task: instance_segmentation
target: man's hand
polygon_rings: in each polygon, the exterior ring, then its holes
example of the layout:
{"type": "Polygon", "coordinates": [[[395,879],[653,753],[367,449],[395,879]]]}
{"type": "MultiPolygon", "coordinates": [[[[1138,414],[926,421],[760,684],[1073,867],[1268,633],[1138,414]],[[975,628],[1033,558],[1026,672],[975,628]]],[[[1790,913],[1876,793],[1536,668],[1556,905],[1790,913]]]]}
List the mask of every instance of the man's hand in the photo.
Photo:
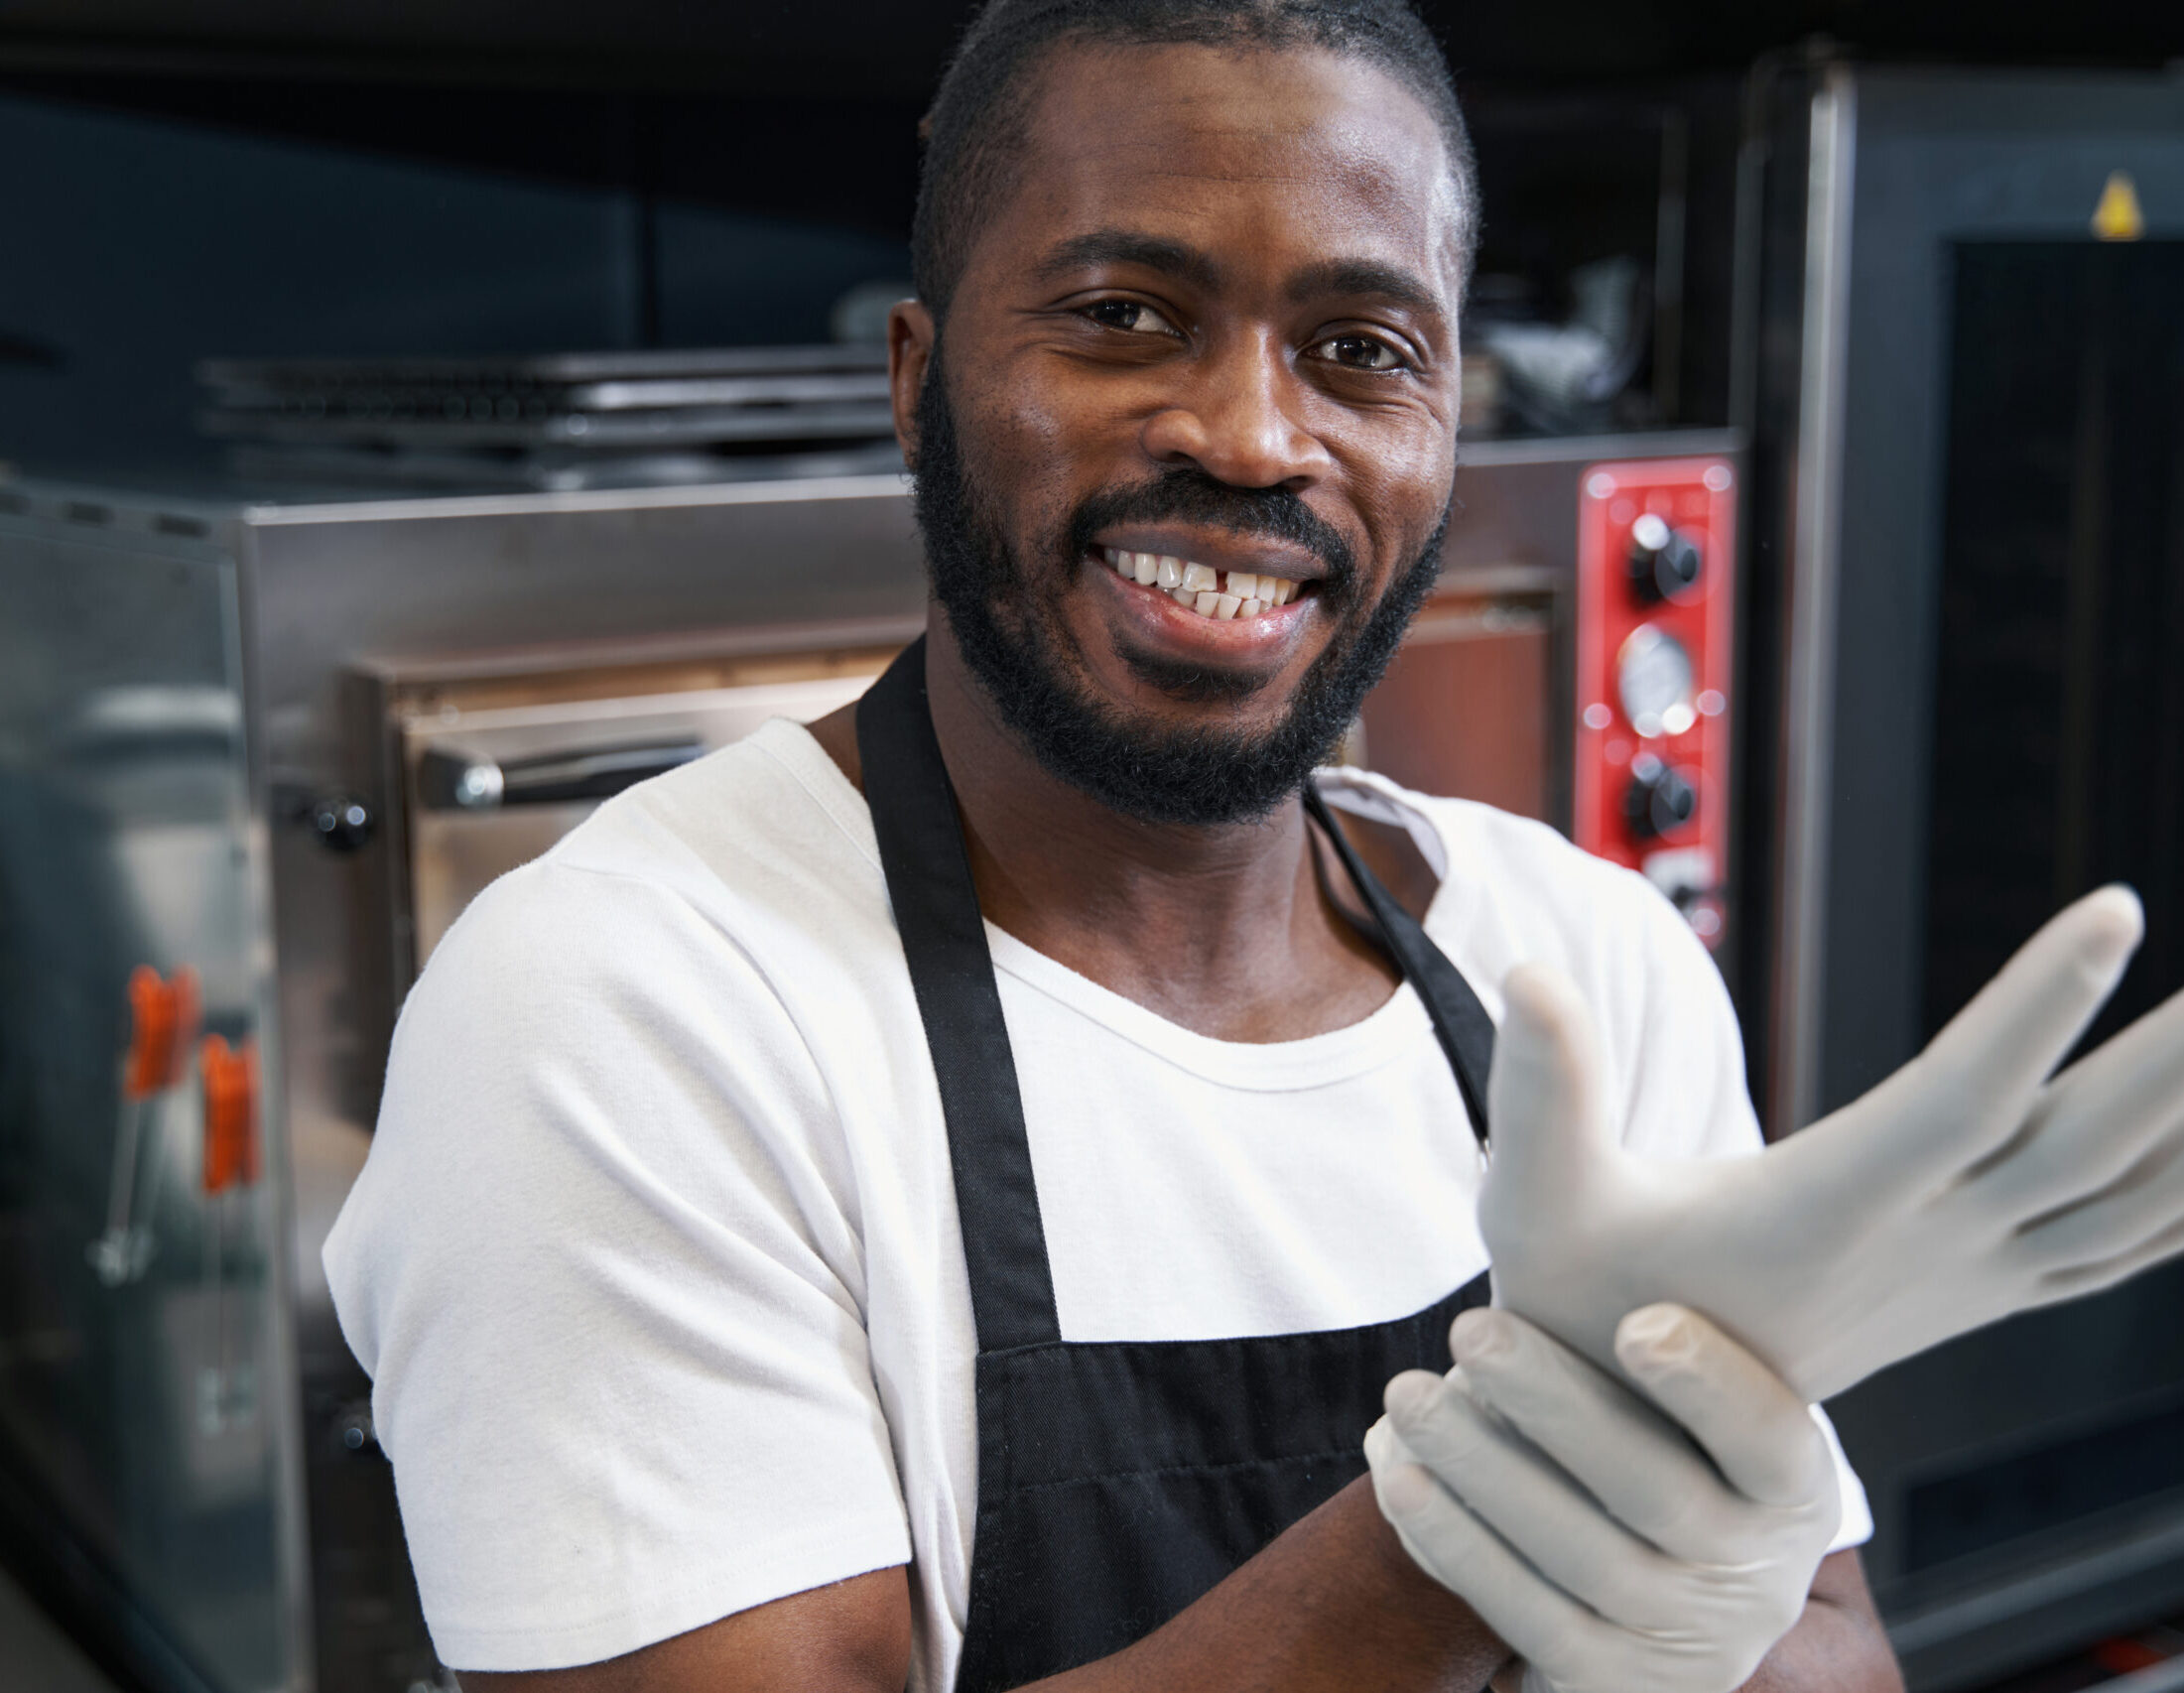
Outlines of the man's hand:
{"type": "Polygon", "coordinates": [[[1662,1300],[1700,1310],[1760,1357],[1807,1401],[1824,1400],[1887,1365],[2018,1311],[2103,1288],[2184,1248],[2184,994],[2177,995],[2052,1082],[2047,1078],[2115,988],[2142,930],[2139,905],[2126,888],[2107,888],[2078,902],[2044,927],[1920,1056],[1859,1101],[1751,1159],[1649,1160],[1621,1151],[1611,1131],[1590,1016],[1569,981],[1531,966],[1511,972],[1489,1092],[1494,1145],[1478,1218],[1491,1256],[1495,1303],[1530,1319],[1605,1367],[1613,1367],[1615,1326],[1625,1313],[1662,1300]]]}
{"type": "Polygon", "coordinates": [[[1504,1312],[1470,1311],[1451,1330],[1458,1366],[1444,1378],[1413,1370],[1389,1382],[1386,1417],[1366,1439],[1381,1509],[1417,1563],[1468,1603],[1526,1661],[1525,1693],[1727,1693],[1742,1684],[1799,1618],[1840,1516],[1832,1454],[1801,1398],[1758,1361],[1693,1312],[1660,1305],[1629,1314],[1614,1337],[1621,1367],[1669,1416],[1531,1325],[1504,1312]]]}

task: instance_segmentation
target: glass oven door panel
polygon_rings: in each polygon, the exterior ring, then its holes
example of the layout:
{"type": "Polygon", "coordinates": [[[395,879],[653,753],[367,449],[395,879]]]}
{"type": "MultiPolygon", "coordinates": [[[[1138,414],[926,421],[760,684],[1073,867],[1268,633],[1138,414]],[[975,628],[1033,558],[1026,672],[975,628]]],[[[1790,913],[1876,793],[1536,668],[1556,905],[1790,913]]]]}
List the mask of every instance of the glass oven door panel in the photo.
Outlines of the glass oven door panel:
{"type": "Polygon", "coordinates": [[[2016,941],[2061,904],[2112,879],[2132,882],[2146,904],[2147,936],[2127,979],[2092,1033],[2099,1040],[2184,984],[2184,242],[1997,241],[1957,242],[1953,255],[1954,316],[1927,856],[1925,1030],[1935,1032],[2003,962],[2016,941]]]}

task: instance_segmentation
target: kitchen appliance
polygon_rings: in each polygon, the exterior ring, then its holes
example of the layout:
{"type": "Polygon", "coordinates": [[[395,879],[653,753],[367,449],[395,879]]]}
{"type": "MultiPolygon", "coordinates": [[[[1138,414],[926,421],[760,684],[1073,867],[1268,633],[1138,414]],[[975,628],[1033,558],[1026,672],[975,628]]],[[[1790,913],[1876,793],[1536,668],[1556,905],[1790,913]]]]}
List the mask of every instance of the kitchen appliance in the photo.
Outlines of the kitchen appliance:
{"type": "Polygon", "coordinates": [[[898,468],[885,348],[869,344],[566,353],[490,358],[209,360],[197,368],[209,402],[198,418],[200,430],[234,443],[230,453],[240,473],[355,482],[532,486],[549,489],[878,471],[898,468]]]}
{"type": "Polygon", "coordinates": [[[393,1014],[418,964],[476,885],[548,845],[605,791],[739,734],[769,714],[814,715],[849,698],[922,623],[923,579],[900,475],[594,493],[356,502],[0,484],[0,1519],[86,1635],[161,1693],[393,1693],[449,1685],[426,1640],[363,1380],[331,1318],[319,1249],[367,1146],[393,1014]]]}
{"type": "Polygon", "coordinates": [[[1646,872],[1717,950],[1733,942],[1733,829],[1736,796],[1729,704],[1735,694],[1740,442],[1728,432],[1687,431],[1586,439],[1505,441],[1468,446],[1457,491],[1463,510],[1448,532],[1443,583],[1361,715],[1364,762],[1419,790],[1476,799],[1554,824],[1587,849],[1646,872]]]}
{"type": "MultiPolygon", "coordinates": [[[[1886,69],[1823,61],[1769,67],[1752,84],[1740,237],[1740,408],[1753,432],[1750,675],[1783,677],[1749,767],[1777,898],[1745,981],[1747,1003],[1766,1003],[1763,1096],[1777,1133],[1847,1102],[1910,1058],[2047,913],[2104,879],[2130,879],[2147,902],[2148,939],[2095,1039],[2184,983],[2184,702],[2173,657],[2184,639],[2184,89],[2174,76],[1886,69]]],[[[2184,1266],[2170,1265],[2103,1297],[2032,1314],[1902,1365],[1831,1406],[1875,1506],[1867,1568],[1917,1693],[1979,1684],[2184,1606],[2184,1266]]]]}
{"type": "MultiPolygon", "coordinates": [[[[451,1685],[426,1639],[364,1380],[333,1323],[319,1249],[367,1149],[393,1018],[418,969],[484,882],[547,848],[605,795],[733,739],[773,714],[812,717],[851,699],[924,622],[923,575],[905,485],[896,474],[601,491],[360,499],[0,483],[0,1529],[103,1647],[159,1693],[409,1693],[451,1685]]],[[[1738,462],[1733,438],[1700,434],[1469,448],[1439,589],[1364,715],[1363,755],[1401,780],[1566,823],[1570,811],[1581,493],[1595,465],[1641,478],[1656,464],[1738,462]]]]}
{"type": "Polygon", "coordinates": [[[1579,697],[1572,837],[1582,846],[1641,871],[1680,908],[1709,946],[1724,938],[1723,896],[1729,857],[1731,770],[1730,701],[1734,690],[1735,467],[1726,456],[1597,465],[1583,479],[1579,518],[1577,679],[1579,697]]]}

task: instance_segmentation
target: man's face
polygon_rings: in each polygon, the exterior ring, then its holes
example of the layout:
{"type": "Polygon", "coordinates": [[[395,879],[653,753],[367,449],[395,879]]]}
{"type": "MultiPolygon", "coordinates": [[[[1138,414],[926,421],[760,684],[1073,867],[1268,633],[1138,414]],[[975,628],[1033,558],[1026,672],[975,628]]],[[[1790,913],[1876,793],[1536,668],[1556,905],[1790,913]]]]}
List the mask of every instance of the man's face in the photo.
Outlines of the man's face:
{"type": "Polygon", "coordinates": [[[1378,69],[1318,52],[1235,52],[1186,48],[1063,48],[1035,80],[1028,143],[1013,189],[978,233],[950,306],[940,358],[915,309],[897,322],[898,415],[909,426],[936,590],[970,667],[1047,765],[1121,810],[1161,821],[1214,822],[1264,813],[1294,788],[1342,731],[1430,585],[1453,474],[1458,378],[1457,316],[1466,233],[1438,128],[1419,100],[1378,69]],[[1190,597],[1116,568],[1140,555],[1177,562],[1190,597]]]}

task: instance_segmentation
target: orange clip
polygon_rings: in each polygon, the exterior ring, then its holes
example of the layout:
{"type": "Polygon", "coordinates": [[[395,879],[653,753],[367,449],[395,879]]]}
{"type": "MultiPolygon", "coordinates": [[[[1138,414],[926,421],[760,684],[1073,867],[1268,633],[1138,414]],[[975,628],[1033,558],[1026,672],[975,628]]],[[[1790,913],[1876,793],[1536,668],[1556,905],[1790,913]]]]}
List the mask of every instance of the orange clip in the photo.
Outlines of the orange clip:
{"type": "Polygon", "coordinates": [[[131,1012],[131,1039],[125,1067],[124,1094],[130,1101],[142,1101],[179,1083],[190,1045],[196,1032],[201,1008],[196,974],[186,967],[166,980],[150,966],[140,965],[131,973],[127,988],[131,1012]]]}
{"type": "Polygon", "coordinates": [[[208,1036],[200,1049],[199,1066],[203,1095],[203,1191],[210,1195],[232,1186],[252,1184],[260,1174],[257,1123],[258,1068],[254,1043],[247,1039],[234,1049],[217,1034],[208,1036]]]}

